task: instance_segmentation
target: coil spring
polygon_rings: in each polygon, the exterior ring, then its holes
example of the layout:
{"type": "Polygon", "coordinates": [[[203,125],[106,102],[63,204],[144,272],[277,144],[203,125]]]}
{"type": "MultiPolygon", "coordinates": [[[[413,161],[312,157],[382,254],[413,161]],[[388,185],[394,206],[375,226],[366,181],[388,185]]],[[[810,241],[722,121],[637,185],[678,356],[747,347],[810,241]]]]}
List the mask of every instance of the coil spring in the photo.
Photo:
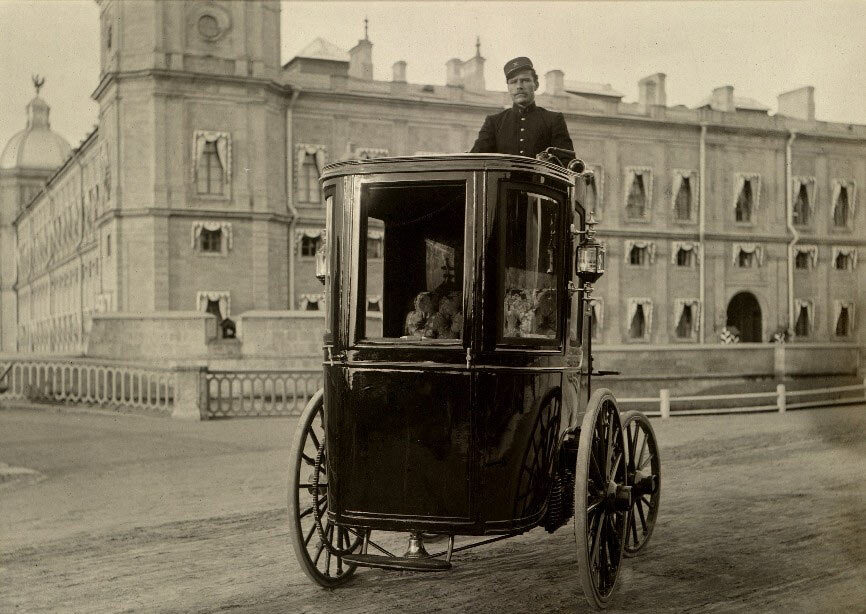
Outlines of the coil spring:
{"type": "Polygon", "coordinates": [[[562,481],[558,471],[554,476],[552,482],[548,499],[548,507],[542,525],[548,533],[552,533],[558,529],[563,524],[562,519],[562,481]]]}

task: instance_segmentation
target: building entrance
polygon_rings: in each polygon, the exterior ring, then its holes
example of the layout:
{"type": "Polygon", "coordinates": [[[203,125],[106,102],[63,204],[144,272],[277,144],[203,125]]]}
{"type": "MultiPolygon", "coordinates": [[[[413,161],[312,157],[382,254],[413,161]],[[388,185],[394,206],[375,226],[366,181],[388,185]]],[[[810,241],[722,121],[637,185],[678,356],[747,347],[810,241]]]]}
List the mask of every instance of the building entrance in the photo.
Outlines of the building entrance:
{"type": "Polygon", "coordinates": [[[727,309],[727,327],[734,326],[739,330],[740,342],[761,342],[762,333],[761,308],[756,298],[751,292],[740,292],[730,299],[727,309]]]}

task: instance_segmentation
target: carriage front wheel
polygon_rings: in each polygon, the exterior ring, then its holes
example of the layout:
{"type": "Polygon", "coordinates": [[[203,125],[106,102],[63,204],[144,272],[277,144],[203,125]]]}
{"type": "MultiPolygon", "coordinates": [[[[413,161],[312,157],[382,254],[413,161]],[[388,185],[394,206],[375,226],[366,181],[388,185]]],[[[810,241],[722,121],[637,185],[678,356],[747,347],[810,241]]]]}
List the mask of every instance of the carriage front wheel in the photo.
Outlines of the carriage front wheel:
{"type": "Polygon", "coordinates": [[[599,389],[590,398],[582,424],[578,446],[575,481],[575,535],[577,548],[579,575],[584,594],[591,605],[600,608],[607,607],[615,587],[622,559],[631,497],[630,486],[628,482],[626,448],[620,416],[614,395],[608,389],[599,389]]]}
{"type": "Polygon", "coordinates": [[[303,411],[296,427],[291,448],[288,487],[289,536],[298,562],[303,572],[312,580],[323,587],[332,588],[344,583],[351,577],[355,570],[355,566],[343,562],[342,556],[351,552],[359,551],[362,539],[359,533],[333,524],[327,519],[328,493],[327,456],[325,446],[324,411],[324,396],[321,388],[311,399],[303,411]]]}
{"type": "Polygon", "coordinates": [[[639,411],[630,411],[621,416],[628,452],[628,464],[629,482],[632,486],[632,506],[629,518],[624,553],[626,557],[636,556],[647,544],[652,534],[659,506],[660,492],[660,459],[657,442],[653,428],[648,418],[639,411]]]}

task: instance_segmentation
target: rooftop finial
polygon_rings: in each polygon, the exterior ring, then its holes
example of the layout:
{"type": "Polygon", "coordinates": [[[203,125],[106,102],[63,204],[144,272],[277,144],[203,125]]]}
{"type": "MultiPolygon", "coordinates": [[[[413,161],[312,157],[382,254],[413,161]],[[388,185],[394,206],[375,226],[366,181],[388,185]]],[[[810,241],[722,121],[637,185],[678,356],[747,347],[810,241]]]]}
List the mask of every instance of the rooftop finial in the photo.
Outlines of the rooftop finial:
{"type": "Polygon", "coordinates": [[[368,19],[365,15],[364,24],[364,40],[369,40],[368,35],[368,19]]]}
{"type": "Polygon", "coordinates": [[[477,35],[476,42],[476,57],[480,57],[481,56],[480,51],[480,36],[477,35]]]}
{"type": "Polygon", "coordinates": [[[45,78],[40,76],[37,74],[32,76],[32,81],[35,87],[37,96],[39,95],[39,91],[44,84],[45,78]]]}

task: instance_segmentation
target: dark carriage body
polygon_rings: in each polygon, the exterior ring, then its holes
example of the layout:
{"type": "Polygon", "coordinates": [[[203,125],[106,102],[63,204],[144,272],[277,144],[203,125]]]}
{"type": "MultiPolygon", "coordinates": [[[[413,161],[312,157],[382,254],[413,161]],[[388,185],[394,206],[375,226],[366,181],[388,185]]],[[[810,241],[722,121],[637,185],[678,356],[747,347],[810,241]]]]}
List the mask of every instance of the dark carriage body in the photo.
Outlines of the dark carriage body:
{"type": "Polygon", "coordinates": [[[342,162],[327,166],[322,177],[328,222],[327,329],[325,343],[325,415],[328,456],[329,519],[337,525],[380,530],[424,531],[470,535],[510,533],[535,527],[546,512],[555,463],[564,436],[580,422],[589,394],[589,349],[575,266],[576,230],[582,230],[585,221],[573,173],[547,162],[506,155],[455,155],[342,162]],[[378,312],[369,312],[371,288],[381,292],[378,312]],[[379,246],[369,244],[370,235],[383,241],[379,246]]]}

